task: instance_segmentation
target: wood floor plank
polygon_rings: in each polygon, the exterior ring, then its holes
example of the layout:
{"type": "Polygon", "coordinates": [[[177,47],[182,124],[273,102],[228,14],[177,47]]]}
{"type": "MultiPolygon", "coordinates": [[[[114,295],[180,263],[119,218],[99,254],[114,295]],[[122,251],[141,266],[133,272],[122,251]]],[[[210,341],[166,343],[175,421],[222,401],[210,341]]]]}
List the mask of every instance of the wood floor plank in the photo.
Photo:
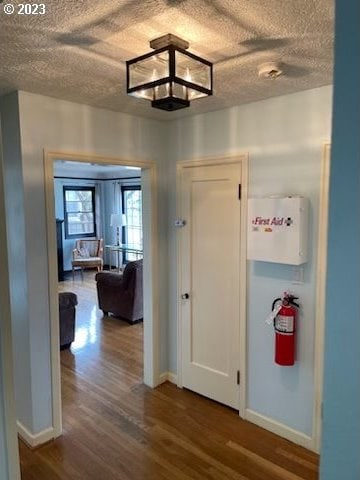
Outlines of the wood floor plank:
{"type": "Polygon", "coordinates": [[[235,450],[251,460],[254,464],[256,466],[265,470],[268,474],[270,478],[285,480],[304,480],[304,477],[301,477],[268,460],[245,448],[230,440],[227,444],[229,447],[235,450]]]}
{"type": "Polygon", "coordinates": [[[62,282],[59,286],[59,291],[74,291],[78,296],[76,338],[70,350],[61,352],[61,367],[63,410],[63,436],[33,452],[21,442],[20,449],[22,480],[232,480],[316,480],[318,473],[318,457],[310,452],[239,418],[236,411],[166,382],[154,391],[143,384],[143,324],[130,325],[114,317],[104,317],[97,307],[94,272],[90,271],[84,273],[84,282],[79,278],[62,282]]]}
{"type": "Polygon", "coordinates": [[[277,448],[276,451],[277,454],[281,455],[286,458],[303,466],[315,472],[319,471],[318,470],[318,466],[317,462],[306,460],[307,459],[301,457],[295,453],[293,452],[288,451],[282,448],[277,448]]]}

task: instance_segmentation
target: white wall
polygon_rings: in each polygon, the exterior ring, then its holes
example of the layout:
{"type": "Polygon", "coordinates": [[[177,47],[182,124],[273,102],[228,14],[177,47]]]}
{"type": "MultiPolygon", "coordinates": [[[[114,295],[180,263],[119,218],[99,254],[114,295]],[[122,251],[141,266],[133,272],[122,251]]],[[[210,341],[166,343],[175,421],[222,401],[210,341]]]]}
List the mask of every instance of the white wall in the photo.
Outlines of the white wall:
{"type": "MultiPolygon", "coordinates": [[[[30,328],[31,378],[34,401],[31,412],[31,421],[26,425],[32,433],[37,433],[52,425],[49,329],[48,280],[43,162],[43,148],[84,153],[84,152],[134,159],[150,159],[162,164],[162,145],[160,139],[160,126],[158,122],[93,108],[87,106],[23,92],[19,92],[23,176],[25,211],[26,249],[28,253],[27,266],[29,274],[27,302],[28,324],[30,328]]],[[[163,316],[160,330],[162,335],[161,348],[166,342],[166,326],[163,316]]],[[[167,253],[167,246],[164,240],[164,235],[160,233],[160,248],[167,253]]],[[[159,167],[159,186],[164,183],[162,176],[163,169],[159,167]]],[[[166,281],[162,277],[160,289],[166,291],[166,281]]],[[[159,201],[159,217],[163,218],[163,208],[159,201]]],[[[161,355],[162,363],[159,368],[165,369],[163,352],[161,355]]]]}
{"type": "MultiPolygon", "coordinates": [[[[210,156],[218,156],[239,152],[248,152],[250,158],[249,195],[286,194],[298,194],[309,198],[311,203],[310,220],[310,260],[304,268],[304,284],[293,286],[293,267],[260,262],[249,262],[248,267],[248,408],[271,418],[307,435],[312,435],[312,407],[314,388],[314,358],[316,257],[320,171],[323,142],[328,141],[330,137],[331,107],[331,87],[325,87],[175,121],[171,125],[171,146],[172,160],[169,172],[169,220],[170,230],[169,269],[171,273],[169,340],[169,369],[176,373],[176,295],[175,230],[172,226],[175,215],[175,161],[210,156]],[[293,368],[275,366],[273,359],[273,330],[265,324],[265,319],[270,311],[272,300],[289,288],[298,294],[302,305],[298,333],[298,361],[293,368]]],[[[219,254],[226,254],[219,245],[219,254]]]]}

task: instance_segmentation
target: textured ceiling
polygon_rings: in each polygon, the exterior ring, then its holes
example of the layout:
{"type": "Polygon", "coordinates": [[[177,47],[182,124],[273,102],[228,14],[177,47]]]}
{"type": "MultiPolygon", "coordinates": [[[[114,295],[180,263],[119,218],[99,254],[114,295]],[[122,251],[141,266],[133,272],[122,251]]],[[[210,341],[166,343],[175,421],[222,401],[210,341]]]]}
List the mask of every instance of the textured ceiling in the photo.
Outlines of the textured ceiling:
{"type": "MultiPolygon", "coordinates": [[[[210,111],[332,83],[334,0],[131,0],[125,1],[103,0],[45,0],[46,15],[6,15],[3,11],[4,3],[0,4],[0,95],[18,89],[109,109],[164,120],[210,111]],[[151,108],[150,103],[126,95],[125,61],[150,51],[149,41],[166,33],[172,33],[190,41],[190,51],[214,62],[214,97],[194,101],[190,108],[175,112],[164,112],[151,108]],[[285,75],[275,80],[260,79],[257,74],[257,65],[272,60],[281,62],[285,75]]],[[[17,6],[22,0],[17,0],[10,3],[17,6]]]]}

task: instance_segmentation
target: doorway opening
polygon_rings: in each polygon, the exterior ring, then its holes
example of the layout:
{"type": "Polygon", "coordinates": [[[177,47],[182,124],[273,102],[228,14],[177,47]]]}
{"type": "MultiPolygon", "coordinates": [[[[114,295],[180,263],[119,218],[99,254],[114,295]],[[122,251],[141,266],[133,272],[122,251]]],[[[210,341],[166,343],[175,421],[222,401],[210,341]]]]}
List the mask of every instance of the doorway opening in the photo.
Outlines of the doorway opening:
{"type": "MultiPolygon", "coordinates": [[[[125,390],[143,382],[154,388],[159,382],[158,319],[157,288],[158,289],[156,200],[156,168],[153,162],[101,157],[92,155],[45,151],[46,198],[51,336],[52,384],[54,438],[62,434],[61,361],[67,370],[63,375],[63,382],[70,382],[76,364],[75,374],[85,375],[85,383],[90,384],[96,380],[96,388],[111,390],[115,382],[114,375],[118,375],[118,385],[125,390]],[[108,282],[108,272],[99,272],[96,283],[94,270],[83,268],[73,259],[75,255],[83,253],[86,259],[89,252],[80,252],[75,240],[101,242],[103,250],[100,255],[102,262],[98,270],[110,268],[113,281],[127,276],[127,271],[142,268],[143,280],[138,288],[137,311],[135,325],[122,321],[128,315],[109,305],[109,287],[105,285],[100,293],[100,282],[108,282]],[[66,345],[60,361],[60,337],[58,292],[71,291],[77,295],[79,303],[76,307],[78,326],[72,346],[66,345]],[[128,205],[123,205],[122,188],[133,187],[136,194],[126,200],[128,205]],[[115,216],[123,219],[122,226],[111,222],[115,216]],[[55,217],[61,222],[61,234],[56,230],[55,217]],[[126,373],[126,366],[133,366],[133,371],[126,373]],[[141,322],[139,316],[140,303],[143,309],[141,322]],[[124,243],[126,239],[133,240],[136,244],[124,243]],[[101,384],[106,378],[108,372],[108,385],[101,384]],[[59,238],[64,242],[59,249],[59,238]]],[[[65,396],[71,395],[71,391],[66,386],[65,396]]]]}

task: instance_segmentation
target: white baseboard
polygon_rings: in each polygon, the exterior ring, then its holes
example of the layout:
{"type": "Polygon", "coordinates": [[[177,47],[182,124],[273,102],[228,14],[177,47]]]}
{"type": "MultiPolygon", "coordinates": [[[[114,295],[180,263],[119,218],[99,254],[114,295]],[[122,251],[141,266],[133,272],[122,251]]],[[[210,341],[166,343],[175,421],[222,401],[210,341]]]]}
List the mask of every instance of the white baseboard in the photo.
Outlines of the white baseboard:
{"type": "Polygon", "coordinates": [[[169,382],[174,384],[177,385],[177,374],[170,372],[168,372],[168,380],[169,382]]]}
{"type": "Polygon", "coordinates": [[[312,451],[316,452],[315,442],[312,438],[302,433],[270,418],[254,411],[246,408],[244,418],[250,422],[253,423],[294,443],[304,447],[312,451]]]}
{"type": "Polygon", "coordinates": [[[36,434],[31,433],[20,423],[22,422],[17,421],[18,434],[20,437],[29,447],[34,448],[46,443],[55,438],[53,426],[36,434]]]}
{"type": "Polygon", "coordinates": [[[171,382],[172,383],[177,384],[177,375],[171,372],[165,372],[161,374],[160,373],[159,380],[158,385],[159,385],[167,381],[171,382]]]}

